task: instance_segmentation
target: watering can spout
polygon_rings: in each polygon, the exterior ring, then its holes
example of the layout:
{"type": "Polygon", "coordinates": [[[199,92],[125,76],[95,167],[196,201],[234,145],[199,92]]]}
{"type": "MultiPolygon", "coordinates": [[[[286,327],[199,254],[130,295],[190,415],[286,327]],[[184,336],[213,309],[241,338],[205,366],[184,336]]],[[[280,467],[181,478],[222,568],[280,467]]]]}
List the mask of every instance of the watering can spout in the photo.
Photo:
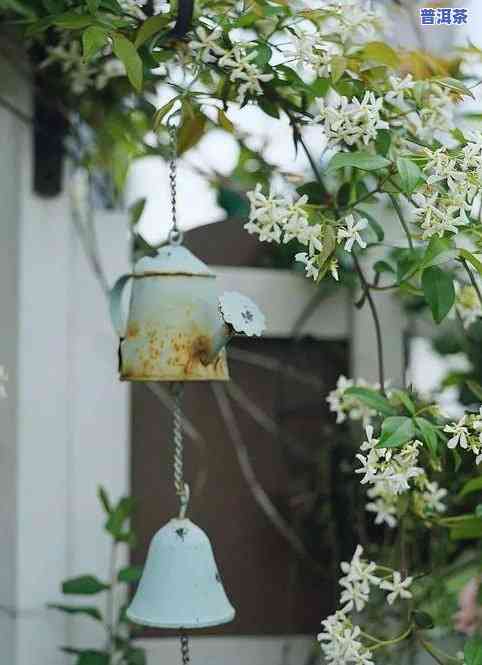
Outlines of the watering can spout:
{"type": "Polygon", "coordinates": [[[219,354],[227,345],[234,336],[240,334],[251,336],[260,336],[265,329],[265,318],[263,314],[256,304],[249,298],[237,292],[226,292],[218,299],[220,318],[219,325],[213,336],[211,350],[204,355],[202,362],[207,365],[215,361],[219,354]]]}

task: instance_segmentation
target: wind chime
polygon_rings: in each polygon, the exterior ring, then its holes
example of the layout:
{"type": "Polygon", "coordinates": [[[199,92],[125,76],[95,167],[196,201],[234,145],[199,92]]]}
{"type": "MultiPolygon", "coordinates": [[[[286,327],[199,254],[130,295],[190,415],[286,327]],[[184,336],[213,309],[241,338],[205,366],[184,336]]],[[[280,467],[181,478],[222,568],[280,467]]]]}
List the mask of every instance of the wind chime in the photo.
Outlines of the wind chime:
{"type": "Polygon", "coordinates": [[[260,335],[265,327],[264,317],[255,303],[241,294],[229,292],[218,297],[215,275],[207,266],[182,245],[183,235],[178,227],[176,209],[176,128],[170,124],[172,152],[169,169],[172,223],[167,244],[161,247],[154,257],[144,257],[135,264],[132,274],[120,277],[111,293],[111,314],[120,338],[119,353],[120,380],[170,382],[174,403],[173,411],[174,485],[179,501],[179,514],[158,531],[151,542],[143,574],[136,593],[127,611],[128,618],[139,625],[180,630],[182,663],[190,663],[189,644],[186,629],[218,626],[234,619],[235,612],[225,592],[208,536],[187,518],[190,496],[189,486],[183,477],[183,426],[182,398],[185,381],[229,380],[225,346],[235,334],[260,335]],[[125,285],[132,279],[133,283],[127,324],[123,323],[122,298],[125,285]]]}

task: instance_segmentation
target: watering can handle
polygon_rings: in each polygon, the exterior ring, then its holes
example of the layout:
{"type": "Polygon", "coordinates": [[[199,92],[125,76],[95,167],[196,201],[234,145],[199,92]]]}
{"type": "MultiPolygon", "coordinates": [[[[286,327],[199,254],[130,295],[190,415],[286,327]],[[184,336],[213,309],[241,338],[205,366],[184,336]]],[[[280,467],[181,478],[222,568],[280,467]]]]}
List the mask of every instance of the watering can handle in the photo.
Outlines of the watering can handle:
{"type": "Polygon", "coordinates": [[[125,274],[118,278],[109,294],[109,303],[111,320],[115,330],[120,338],[125,337],[126,321],[126,317],[122,307],[122,298],[125,286],[133,276],[130,274],[125,274]]]}

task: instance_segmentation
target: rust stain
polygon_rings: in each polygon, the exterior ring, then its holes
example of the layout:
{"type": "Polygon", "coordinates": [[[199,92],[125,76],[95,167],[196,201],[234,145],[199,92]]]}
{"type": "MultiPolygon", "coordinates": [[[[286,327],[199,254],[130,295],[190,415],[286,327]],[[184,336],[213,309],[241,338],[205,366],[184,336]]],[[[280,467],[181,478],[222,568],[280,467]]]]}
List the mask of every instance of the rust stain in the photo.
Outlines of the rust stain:
{"type": "Polygon", "coordinates": [[[220,353],[212,363],[205,365],[202,361],[212,353],[212,337],[199,327],[195,325],[185,332],[177,332],[173,335],[166,334],[156,326],[149,325],[147,329],[143,327],[139,330],[129,331],[128,337],[131,338],[134,331],[137,336],[137,344],[144,336],[144,342],[137,350],[134,357],[129,359],[129,364],[122,362],[121,367],[121,378],[126,380],[137,381],[157,380],[161,381],[184,380],[188,381],[205,380],[228,380],[228,372],[225,353],[220,353]]]}
{"type": "Polygon", "coordinates": [[[131,322],[128,327],[127,332],[127,338],[131,339],[136,337],[139,333],[140,329],[138,322],[131,322]]]}

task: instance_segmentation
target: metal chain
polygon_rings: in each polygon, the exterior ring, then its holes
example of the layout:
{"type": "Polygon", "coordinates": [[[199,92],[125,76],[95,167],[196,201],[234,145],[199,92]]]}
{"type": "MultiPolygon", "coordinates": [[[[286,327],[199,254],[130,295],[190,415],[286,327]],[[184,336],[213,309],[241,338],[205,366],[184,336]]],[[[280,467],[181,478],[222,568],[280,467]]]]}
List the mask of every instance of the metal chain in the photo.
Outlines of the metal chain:
{"type": "Polygon", "coordinates": [[[180,640],[181,644],[181,649],[182,661],[183,665],[190,665],[190,658],[189,639],[187,633],[181,632],[180,640]]]}
{"type": "Polygon", "coordinates": [[[184,447],[183,442],[182,411],[183,383],[175,383],[173,386],[174,399],[173,420],[174,463],[174,486],[180,502],[180,510],[179,515],[180,519],[184,518],[186,514],[190,496],[189,486],[184,481],[183,454],[184,447]]]}
{"type": "Polygon", "coordinates": [[[177,130],[175,124],[169,124],[169,132],[171,148],[171,155],[169,163],[169,177],[171,201],[171,211],[172,227],[169,234],[169,243],[175,245],[181,244],[183,239],[183,233],[178,229],[177,214],[177,130]]]}

